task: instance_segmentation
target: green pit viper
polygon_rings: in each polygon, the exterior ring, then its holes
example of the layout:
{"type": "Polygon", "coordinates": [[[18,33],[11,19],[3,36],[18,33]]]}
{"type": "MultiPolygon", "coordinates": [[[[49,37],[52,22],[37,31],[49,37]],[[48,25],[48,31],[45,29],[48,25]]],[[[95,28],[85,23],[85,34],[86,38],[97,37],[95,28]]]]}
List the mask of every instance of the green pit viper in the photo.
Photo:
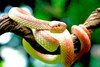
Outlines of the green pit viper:
{"type": "Polygon", "coordinates": [[[78,37],[80,41],[81,45],[81,48],[79,52],[78,53],[74,53],[74,47],[72,39],[70,34],[66,28],[67,26],[64,22],[56,21],[46,21],[38,19],[34,17],[33,16],[22,9],[17,7],[12,7],[14,8],[11,8],[8,14],[8,15],[10,18],[18,23],[31,29],[36,41],[45,49],[50,52],[56,51],[59,45],[60,47],[60,54],[54,55],[49,54],[45,54],[41,53],[36,50],[24,39],[23,40],[23,45],[26,51],[34,58],[39,59],[39,60],[44,62],[47,63],[52,64],[56,63],[61,62],[63,63],[65,67],[70,67],[75,60],[76,60],[85,53],[87,53],[89,51],[90,47],[90,34],[89,32],[84,25],[78,25],[80,26],[73,25],[71,29],[72,33],[78,37]]]}

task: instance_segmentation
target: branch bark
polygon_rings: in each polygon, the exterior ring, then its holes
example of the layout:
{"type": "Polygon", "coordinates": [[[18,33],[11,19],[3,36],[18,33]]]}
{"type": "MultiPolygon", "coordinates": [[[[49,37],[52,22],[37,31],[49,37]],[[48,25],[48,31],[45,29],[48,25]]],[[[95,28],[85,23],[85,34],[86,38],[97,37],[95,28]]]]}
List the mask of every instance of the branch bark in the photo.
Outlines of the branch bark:
{"type": "MultiPolygon", "coordinates": [[[[10,32],[14,33],[22,37],[23,38],[24,38],[30,43],[33,48],[42,53],[49,54],[59,54],[60,53],[60,49],[59,48],[55,51],[53,52],[49,52],[47,51],[36,42],[32,33],[31,29],[28,28],[19,24],[8,17],[8,15],[3,15],[5,16],[0,17],[0,35],[4,34],[2,33],[10,32]]],[[[94,11],[93,12],[88,18],[83,25],[87,28],[90,32],[91,33],[100,27],[100,8],[98,8],[94,11]]],[[[80,45],[81,47],[79,40],[76,36],[72,34],[71,37],[72,35],[72,39],[75,47],[73,48],[75,48],[75,52],[78,52],[80,49],[80,45]]]]}

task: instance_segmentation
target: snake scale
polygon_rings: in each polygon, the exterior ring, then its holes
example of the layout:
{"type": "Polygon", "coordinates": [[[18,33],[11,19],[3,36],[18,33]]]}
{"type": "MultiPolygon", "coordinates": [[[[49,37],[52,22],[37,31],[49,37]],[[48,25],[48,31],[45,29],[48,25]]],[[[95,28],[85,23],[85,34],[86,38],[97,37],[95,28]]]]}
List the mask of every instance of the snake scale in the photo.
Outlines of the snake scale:
{"type": "Polygon", "coordinates": [[[38,19],[34,17],[33,16],[22,9],[17,7],[12,7],[14,8],[11,8],[8,14],[11,19],[17,22],[22,25],[27,27],[31,29],[36,41],[45,49],[48,51],[52,52],[57,50],[58,46],[60,46],[60,54],[55,55],[45,54],[41,53],[36,50],[24,39],[23,40],[23,45],[26,51],[34,58],[36,58],[46,63],[52,64],[56,63],[61,62],[63,63],[65,67],[70,67],[74,62],[75,61],[81,56],[85,53],[87,53],[89,51],[90,47],[90,34],[89,32],[84,25],[78,25],[80,26],[73,25],[71,29],[72,33],[72,34],[76,35],[79,39],[81,44],[81,48],[79,52],[78,53],[74,53],[74,47],[72,39],[70,34],[66,28],[67,26],[64,22],[56,21],[46,21],[38,19]]]}

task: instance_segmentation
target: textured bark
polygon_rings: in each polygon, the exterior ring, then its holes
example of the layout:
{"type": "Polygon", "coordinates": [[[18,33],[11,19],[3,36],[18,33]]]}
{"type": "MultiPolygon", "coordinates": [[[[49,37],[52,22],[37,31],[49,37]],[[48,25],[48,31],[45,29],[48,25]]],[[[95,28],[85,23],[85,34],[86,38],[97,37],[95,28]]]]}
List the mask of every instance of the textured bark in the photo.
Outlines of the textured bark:
{"type": "MultiPolygon", "coordinates": [[[[47,51],[36,42],[32,33],[31,29],[28,28],[19,24],[8,17],[8,15],[3,15],[5,16],[0,17],[0,35],[7,32],[12,32],[24,38],[30,43],[33,48],[42,53],[49,54],[59,54],[60,53],[60,49],[59,48],[55,51],[53,52],[49,52],[47,51]]],[[[100,8],[98,8],[94,11],[93,12],[88,18],[83,25],[90,31],[91,34],[92,32],[100,27],[100,8]]],[[[72,34],[71,37],[72,35],[72,39],[75,47],[73,48],[75,48],[75,52],[78,52],[80,49],[80,45],[81,47],[79,40],[76,36],[72,34]]]]}

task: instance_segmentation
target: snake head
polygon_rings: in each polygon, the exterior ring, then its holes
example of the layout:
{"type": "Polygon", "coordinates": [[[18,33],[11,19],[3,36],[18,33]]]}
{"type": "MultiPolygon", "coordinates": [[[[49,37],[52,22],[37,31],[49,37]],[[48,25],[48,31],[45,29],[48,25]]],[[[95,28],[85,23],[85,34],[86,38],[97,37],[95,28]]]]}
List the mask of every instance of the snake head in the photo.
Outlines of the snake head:
{"type": "Polygon", "coordinates": [[[64,32],[67,26],[64,22],[56,21],[52,21],[48,24],[53,28],[49,31],[55,33],[60,33],[64,32]]]}

